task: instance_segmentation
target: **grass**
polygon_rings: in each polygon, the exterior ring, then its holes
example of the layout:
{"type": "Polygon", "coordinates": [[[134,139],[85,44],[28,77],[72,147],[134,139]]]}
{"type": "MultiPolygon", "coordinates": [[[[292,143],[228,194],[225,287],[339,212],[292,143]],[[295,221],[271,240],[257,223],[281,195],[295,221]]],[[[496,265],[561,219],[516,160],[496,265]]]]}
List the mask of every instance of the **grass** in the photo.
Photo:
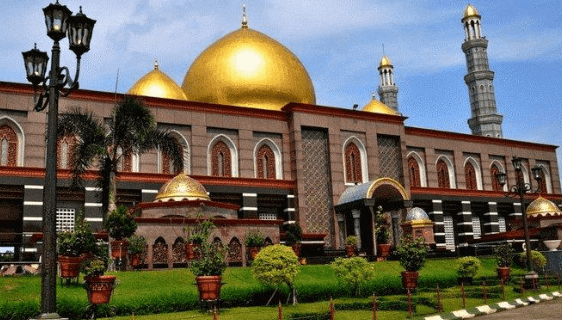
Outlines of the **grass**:
{"type": "MultiPolygon", "coordinates": [[[[179,311],[196,310],[198,297],[194,277],[188,269],[173,269],[175,270],[113,272],[117,277],[119,283],[115,289],[110,306],[102,311],[108,314],[124,315],[158,313],[174,314],[179,311]]],[[[312,310],[326,310],[327,301],[331,298],[345,302],[349,293],[349,288],[339,282],[329,266],[319,265],[302,266],[295,283],[301,304],[295,307],[287,307],[287,313],[300,313],[312,310]]],[[[224,285],[221,296],[225,301],[222,305],[221,319],[229,319],[228,313],[233,314],[246,309],[239,308],[227,309],[234,306],[248,306],[247,311],[250,315],[255,309],[259,317],[272,314],[276,318],[277,309],[268,307],[253,307],[253,305],[264,305],[274,290],[259,284],[253,277],[249,268],[228,268],[223,276],[224,285]]],[[[40,276],[24,276],[22,277],[0,277],[0,319],[25,319],[39,313],[40,276]],[[15,308],[21,309],[21,314],[8,316],[6,312],[15,308]]],[[[428,261],[420,273],[420,289],[417,296],[432,295],[437,285],[441,288],[451,288],[456,286],[455,259],[433,259],[428,261]]],[[[394,296],[404,298],[401,286],[400,274],[402,270],[397,261],[375,262],[376,278],[361,288],[365,296],[375,293],[379,296],[394,296]]],[[[73,318],[80,318],[87,306],[87,295],[81,284],[62,287],[60,281],[57,286],[58,311],[61,315],[73,318]]],[[[489,257],[482,260],[482,268],[476,278],[489,277],[488,283],[495,281],[495,261],[489,257]]],[[[289,290],[285,287],[273,301],[285,300],[289,290]]],[[[184,317],[201,316],[198,311],[187,311],[184,317]]],[[[524,275],[524,270],[513,268],[512,275],[524,275]]],[[[337,314],[355,313],[360,311],[341,311],[337,314]]],[[[418,304],[418,311],[422,312],[426,306],[418,304]]],[[[392,319],[391,311],[388,315],[392,319]]],[[[254,319],[248,316],[247,320],[254,319]]],[[[399,312],[403,318],[404,314],[399,312]]]]}

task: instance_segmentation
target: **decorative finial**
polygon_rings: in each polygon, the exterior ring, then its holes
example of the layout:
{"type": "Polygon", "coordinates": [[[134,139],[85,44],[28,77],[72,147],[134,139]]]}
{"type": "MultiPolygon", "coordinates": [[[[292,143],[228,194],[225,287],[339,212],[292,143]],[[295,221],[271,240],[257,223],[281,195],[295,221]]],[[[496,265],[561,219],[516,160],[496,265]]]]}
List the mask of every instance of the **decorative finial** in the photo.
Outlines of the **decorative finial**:
{"type": "Polygon", "coordinates": [[[244,29],[248,28],[248,24],[246,10],[245,3],[243,6],[242,4],[243,13],[242,24],[242,28],[244,29]]]}
{"type": "Polygon", "coordinates": [[[385,56],[385,52],[384,43],[382,43],[383,55],[384,56],[385,56]]]}
{"type": "Polygon", "coordinates": [[[158,59],[155,59],[154,68],[156,70],[160,69],[159,68],[159,66],[157,60],[158,59]]]}

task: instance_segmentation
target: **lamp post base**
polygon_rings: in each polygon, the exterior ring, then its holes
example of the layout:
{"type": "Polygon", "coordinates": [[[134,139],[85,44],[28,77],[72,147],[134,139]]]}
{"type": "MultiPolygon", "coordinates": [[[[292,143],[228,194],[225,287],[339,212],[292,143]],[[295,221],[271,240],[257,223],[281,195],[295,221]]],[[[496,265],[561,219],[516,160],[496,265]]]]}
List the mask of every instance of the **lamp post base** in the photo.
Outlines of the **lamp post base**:
{"type": "Polygon", "coordinates": [[[532,271],[525,275],[525,289],[532,290],[537,290],[538,275],[536,272],[532,271]]]}

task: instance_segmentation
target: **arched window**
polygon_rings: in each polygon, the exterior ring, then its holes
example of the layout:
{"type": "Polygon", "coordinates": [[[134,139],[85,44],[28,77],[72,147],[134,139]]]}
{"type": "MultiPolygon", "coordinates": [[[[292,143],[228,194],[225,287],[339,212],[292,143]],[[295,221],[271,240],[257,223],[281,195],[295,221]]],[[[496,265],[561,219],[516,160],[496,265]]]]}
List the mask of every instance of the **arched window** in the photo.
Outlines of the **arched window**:
{"type": "MultiPolygon", "coordinates": [[[[161,154],[162,158],[162,173],[167,174],[176,174],[180,173],[180,170],[174,166],[167,152],[163,151],[161,154]]],[[[180,145],[180,150],[181,154],[184,154],[183,146],[180,145]]]]}
{"type": "MultiPolygon", "coordinates": [[[[189,145],[183,135],[177,131],[171,129],[170,133],[179,144],[181,155],[182,153],[183,171],[186,173],[190,173],[189,145]]],[[[166,174],[177,174],[181,171],[174,166],[173,162],[170,157],[166,152],[161,150],[159,153],[159,172],[166,174]]]]}
{"type": "Polygon", "coordinates": [[[547,181],[546,178],[545,171],[541,168],[540,174],[541,178],[540,192],[543,193],[548,193],[547,181]]]}
{"type": "Polygon", "coordinates": [[[362,163],[361,154],[359,149],[355,143],[349,142],[345,148],[345,163],[346,183],[363,183],[362,170],[362,163]]]}
{"type": "Polygon", "coordinates": [[[490,171],[492,182],[492,190],[495,191],[503,191],[503,189],[501,185],[499,183],[499,179],[498,181],[497,174],[501,172],[496,164],[493,164],[491,167],[490,171]]]}
{"type": "Polygon", "coordinates": [[[443,159],[439,159],[436,166],[437,167],[438,183],[438,187],[441,188],[451,188],[449,176],[449,170],[447,165],[443,159]]]}
{"type": "Polygon", "coordinates": [[[18,138],[16,133],[9,125],[3,124],[5,125],[0,126],[0,166],[16,166],[18,157],[18,138]]]}
{"type": "Polygon", "coordinates": [[[408,170],[410,181],[410,186],[413,187],[422,187],[421,183],[420,168],[418,162],[415,158],[409,156],[408,161],[408,170]]]}
{"type": "Polygon", "coordinates": [[[264,143],[258,148],[256,156],[257,174],[257,178],[266,179],[264,178],[271,179],[275,179],[276,177],[275,155],[273,151],[270,146],[264,143]]]}
{"type": "Polygon", "coordinates": [[[211,176],[228,177],[232,177],[232,162],[230,149],[223,140],[219,140],[212,146],[211,153],[211,176]]]}
{"type": "Polygon", "coordinates": [[[57,142],[57,164],[58,168],[63,169],[70,169],[72,164],[72,158],[74,150],[76,146],[77,140],[76,136],[62,136],[57,142]]]}
{"type": "Polygon", "coordinates": [[[466,189],[469,190],[477,190],[477,182],[476,173],[474,167],[471,162],[466,162],[465,167],[465,177],[466,189]]]}

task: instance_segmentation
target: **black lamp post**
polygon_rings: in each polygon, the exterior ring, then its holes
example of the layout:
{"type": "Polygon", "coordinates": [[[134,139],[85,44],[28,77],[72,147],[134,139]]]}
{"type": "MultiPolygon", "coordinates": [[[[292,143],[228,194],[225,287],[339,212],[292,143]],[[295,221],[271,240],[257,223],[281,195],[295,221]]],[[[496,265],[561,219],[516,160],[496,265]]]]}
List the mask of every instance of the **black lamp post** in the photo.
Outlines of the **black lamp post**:
{"type": "Polygon", "coordinates": [[[73,16],[71,11],[65,6],[59,4],[57,0],[55,4],[51,4],[43,9],[48,36],[53,40],[51,67],[48,77],[45,77],[47,64],[49,58],[47,53],[39,51],[36,47],[30,51],[22,52],[28,80],[33,84],[35,90],[42,84],[42,89],[34,109],[36,111],[42,111],[49,105],[47,129],[46,156],[46,169],[43,205],[43,236],[44,240],[42,262],[42,272],[41,305],[42,317],[56,318],[56,284],[57,267],[56,248],[56,196],[57,174],[57,152],[56,147],[58,120],[58,102],[59,96],[66,96],[79,87],[78,82],[81,55],[89,50],[90,41],[94,25],[96,21],[88,18],[81,12],[73,16]],[[77,64],[75,80],[71,78],[67,67],[60,67],[60,50],[59,41],[68,35],[69,47],[77,55],[77,64]],[[68,84],[68,89],[63,90],[68,84]]]}
{"type": "MultiPolygon", "coordinates": [[[[526,263],[528,274],[525,279],[530,279],[532,284],[531,287],[536,289],[536,280],[537,276],[532,267],[531,258],[531,252],[528,222],[524,197],[527,192],[532,191],[532,187],[529,183],[525,183],[523,178],[520,174],[522,170],[522,159],[515,157],[511,160],[516,173],[516,183],[514,186],[508,187],[508,192],[506,196],[514,197],[518,196],[522,207],[522,211],[524,231],[525,239],[526,263]]],[[[531,169],[534,179],[537,180],[539,188],[533,192],[539,193],[540,189],[542,176],[541,175],[541,167],[535,166],[531,169]]],[[[506,183],[506,173],[502,172],[496,174],[499,184],[503,187],[506,183]]]]}

